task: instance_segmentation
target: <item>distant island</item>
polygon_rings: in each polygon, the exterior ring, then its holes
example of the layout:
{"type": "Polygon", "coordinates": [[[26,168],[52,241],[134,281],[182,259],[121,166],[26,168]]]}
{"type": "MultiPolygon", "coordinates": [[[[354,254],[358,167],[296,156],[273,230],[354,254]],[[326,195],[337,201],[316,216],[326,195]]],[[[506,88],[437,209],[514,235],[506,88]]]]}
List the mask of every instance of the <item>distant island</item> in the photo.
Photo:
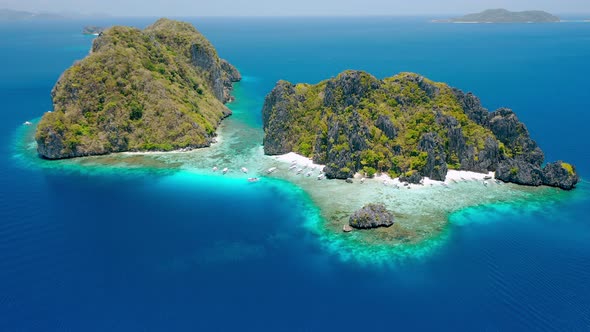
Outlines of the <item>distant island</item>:
{"type": "Polygon", "coordinates": [[[36,13],[32,12],[15,10],[7,9],[0,9],[0,21],[21,21],[26,20],[49,19],[60,19],[65,17],[59,14],[45,13],[36,13]]]}
{"type": "Polygon", "coordinates": [[[65,71],[52,90],[53,111],[44,114],[37,127],[35,136],[40,157],[51,159],[59,159],[127,151],[165,151],[206,147],[213,142],[219,122],[232,113],[224,104],[231,100],[232,83],[241,80],[240,72],[228,62],[219,58],[213,45],[190,24],[166,19],[161,19],[144,30],[128,27],[118,26],[107,29],[93,43],[90,55],[65,71]]]}
{"type": "Polygon", "coordinates": [[[0,9],[0,22],[16,22],[21,21],[44,20],[65,20],[87,18],[98,18],[109,17],[109,15],[104,13],[93,13],[87,14],[72,12],[60,12],[56,13],[52,12],[35,12],[18,10],[10,9],[0,9]]]}
{"type": "Polygon", "coordinates": [[[82,33],[86,35],[100,35],[105,29],[104,27],[94,26],[86,26],[85,28],[84,26],[82,33]]]}
{"type": "Polygon", "coordinates": [[[380,172],[409,183],[420,183],[424,177],[443,182],[449,169],[484,173],[495,172],[495,178],[507,182],[533,186],[546,185],[571,190],[579,180],[574,166],[561,161],[544,165],[544,153],[531,138],[526,127],[510,109],[503,108],[490,112],[482,106],[478,98],[442,83],[436,83],[415,73],[403,73],[381,80],[363,71],[345,71],[334,78],[315,84],[294,84],[281,80],[267,96],[263,107],[264,151],[266,155],[279,155],[294,152],[312,159],[314,163],[326,165],[323,171],[328,178],[349,179],[360,173],[369,178],[380,172]]]}
{"type": "Polygon", "coordinates": [[[514,12],[504,9],[489,9],[479,13],[469,14],[461,17],[441,20],[435,20],[432,22],[445,23],[542,23],[559,22],[560,18],[547,12],[534,10],[535,11],[528,11],[514,12]]]}

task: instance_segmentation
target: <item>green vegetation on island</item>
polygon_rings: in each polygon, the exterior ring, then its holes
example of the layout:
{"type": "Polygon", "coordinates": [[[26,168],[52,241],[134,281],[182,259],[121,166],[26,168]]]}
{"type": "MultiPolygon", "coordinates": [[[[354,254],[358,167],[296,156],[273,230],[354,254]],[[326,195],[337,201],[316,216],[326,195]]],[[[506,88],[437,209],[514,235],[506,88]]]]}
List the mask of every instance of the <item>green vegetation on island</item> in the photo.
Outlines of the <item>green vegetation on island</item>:
{"type": "Polygon", "coordinates": [[[443,83],[436,83],[414,73],[404,73],[381,80],[361,71],[345,71],[336,77],[316,84],[295,84],[281,80],[267,96],[263,109],[264,152],[271,155],[295,152],[311,158],[317,163],[326,165],[324,171],[327,177],[345,179],[360,171],[370,177],[380,171],[409,182],[418,183],[424,176],[437,180],[444,180],[448,169],[455,169],[483,172],[496,171],[496,177],[505,181],[531,185],[547,184],[571,190],[578,181],[574,166],[560,162],[543,167],[544,153],[530,137],[528,131],[511,110],[503,108],[490,112],[481,106],[479,99],[470,93],[466,94],[443,83]]]}
{"type": "Polygon", "coordinates": [[[547,12],[536,10],[528,11],[514,12],[504,9],[489,9],[478,13],[469,14],[461,17],[444,20],[435,20],[435,22],[473,23],[540,23],[559,22],[560,18],[547,12]]]}
{"type": "Polygon", "coordinates": [[[218,124],[232,112],[223,104],[231,99],[232,82],[241,80],[239,72],[229,63],[219,58],[212,44],[190,24],[166,19],[161,19],[144,30],[128,27],[118,26],[107,29],[94,41],[90,55],[72,66],[63,73],[52,91],[54,109],[43,116],[37,128],[36,137],[38,152],[44,158],[55,159],[104,154],[114,152],[189,149],[209,146],[213,142],[218,124]]]}

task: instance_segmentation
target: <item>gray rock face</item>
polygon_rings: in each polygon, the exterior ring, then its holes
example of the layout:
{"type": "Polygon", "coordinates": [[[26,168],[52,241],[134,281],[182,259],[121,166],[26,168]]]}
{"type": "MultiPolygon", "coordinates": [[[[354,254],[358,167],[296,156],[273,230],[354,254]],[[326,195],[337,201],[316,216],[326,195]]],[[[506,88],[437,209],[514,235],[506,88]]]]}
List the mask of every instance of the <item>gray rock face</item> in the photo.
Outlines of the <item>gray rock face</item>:
{"type": "Polygon", "coordinates": [[[275,155],[287,153],[293,151],[293,142],[288,138],[289,133],[287,129],[292,120],[292,116],[290,110],[290,100],[283,97],[295,94],[294,85],[285,81],[279,81],[273,90],[266,97],[262,112],[265,134],[263,142],[265,155],[275,155]]]}
{"type": "Polygon", "coordinates": [[[379,115],[376,122],[376,127],[378,127],[388,138],[393,139],[397,136],[397,130],[389,117],[383,115],[379,115]]]}
{"type": "Polygon", "coordinates": [[[442,140],[438,134],[430,132],[423,135],[419,143],[418,147],[420,151],[428,152],[427,163],[424,168],[420,171],[421,175],[440,181],[444,181],[447,173],[447,169],[446,156],[442,140]]]}
{"type": "Polygon", "coordinates": [[[543,172],[540,167],[521,160],[511,160],[500,163],[496,171],[495,177],[502,181],[525,185],[538,186],[543,184],[543,172]]]}
{"type": "Polygon", "coordinates": [[[241,76],[235,67],[230,64],[226,61],[218,58],[213,49],[197,45],[191,45],[191,59],[194,65],[202,70],[207,76],[209,84],[216,98],[225,103],[232,100],[231,99],[232,82],[237,82],[241,80],[241,76]]]}
{"type": "Polygon", "coordinates": [[[321,164],[326,163],[324,170],[327,178],[346,179],[354,176],[354,174],[360,162],[360,153],[368,148],[367,141],[370,135],[368,129],[362,122],[358,112],[353,111],[350,115],[346,123],[330,120],[329,125],[328,133],[325,138],[316,143],[327,147],[325,154],[314,155],[313,162],[321,164]],[[346,138],[350,149],[335,149],[334,146],[338,144],[338,140],[341,136],[346,138]]]}
{"type": "Polygon", "coordinates": [[[573,189],[579,180],[579,178],[577,174],[574,166],[565,163],[560,161],[554,163],[550,163],[545,166],[543,170],[543,183],[546,185],[558,187],[567,190],[573,189]],[[571,170],[567,169],[571,166],[571,170]]]}
{"type": "Polygon", "coordinates": [[[349,225],[354,228],[361,229],[368,229],[380,227],[388,227],[394,224],[394,217],[392,213],[387,210],[383,204],[368,204],[350,216],[349,221],[349,225]]]}
{"type": "Polygon", "coordinates": [[[453,93],[457,99],[458,102],[465,112],[467,116],[477,124],[486,126],[488,121],[489,111],[482,107],[480,100],[476,96],[471,93],[465,93],[459,89],[453,88],[453,93]]]}
{"type": "Polygon", "coordinates": [[[534,165],[540,166],[543,162],[544,158],[544,154],[534,141],[530,137],[530,135],[525,125],[521,123],[511,109],[501,108],[489,114],[489,129],[493,132],[497,139],[505,145],[508,149],[518,150],[514,158],[528,162],[534,165]]]}
{"type": "Polygon", "coordinates": [[[411,172],[411,174],[402,174],[399,178],[400,181],[403,182],[407,182],[413,184],[418,184],[422,181],[423,177],[420,172],[411,172]]]}
{"type": "Polygon", "coordinates": [[[363,82],[363,76],[361,72],[357,71],[347,71],[327,83],[324,93],[324,105],[332,107],[339,110],[343,109],[349,106],[356,106],[362,98],[366,96],[370,91],[379,87],[379,81],[372,76],[368,82],[363,82]],[[343,100],[340,100],[339,96],[343,96],[343,100]]]}

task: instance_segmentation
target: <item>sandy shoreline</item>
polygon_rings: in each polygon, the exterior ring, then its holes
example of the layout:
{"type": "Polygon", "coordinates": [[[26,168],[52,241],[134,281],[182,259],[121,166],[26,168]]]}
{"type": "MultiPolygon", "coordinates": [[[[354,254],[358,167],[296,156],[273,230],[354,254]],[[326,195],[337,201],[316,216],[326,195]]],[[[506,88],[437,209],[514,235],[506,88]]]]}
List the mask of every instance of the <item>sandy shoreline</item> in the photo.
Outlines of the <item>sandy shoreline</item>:
{"type": "MultiPolygon", "coordinates": [[[[449,170],[444,181],[439,181],[424,177],[421,184],[408,184],[404,183],[398,178],[392,178],[388,175],[384,173],[378,174],[371,178],[366,178],[360,173],[355,174],[354,178],[358,180],[369,181],[376,181],[381,182],[385,185],[398,186],[402,186],[414,189],[424,188],[434,186],[448,186],[448,185],[461,182],[476,181],[481,182],[492,181],[496,178],[494,172],[482,173],[460,170],[449,170]]],[[[294,165],[305,168],[323,169],[324,165],[314,163],[312,159],[306,157],[293,152],[285,154],[270,157],[274,160],[294,165]]]]}

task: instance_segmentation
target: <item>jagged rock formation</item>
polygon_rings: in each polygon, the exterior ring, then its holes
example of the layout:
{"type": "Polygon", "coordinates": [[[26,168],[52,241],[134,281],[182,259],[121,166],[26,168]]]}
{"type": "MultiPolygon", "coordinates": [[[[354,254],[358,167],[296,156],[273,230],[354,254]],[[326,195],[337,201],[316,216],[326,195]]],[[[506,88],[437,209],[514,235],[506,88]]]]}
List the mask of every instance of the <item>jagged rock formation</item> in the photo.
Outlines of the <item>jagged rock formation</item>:
{"type": "Polygon", "coordinates": [[[418,184],[424,176],[443,181],[449,168],[481,172],[496,171],[496,177],[504,181],[536,186],[543,184],[568,189],[573,188],[578,180],[574,167],[561,162],[543,167],[544,153],[530,137],[526,127],[511,110],[504,108],[491,112],[484,108],[476,96],[450,87],[443,83],[435,83],[417,74],[405,73],[381,80],[361,71],[345,71],[336,77],[313,85],[280,81],[267,96],[262,110],[264,129],[264,152],[272,155],[294,152],[313,158],[314,162],[327,165],[324,170],[328,178],[350,179],[357,171],[371,177],[375,172],[385,172],[404,181],[418,184]]]}
{"type": "Polygon", "coordinates": [[[197,148],[209,146],[213,140],[218,123],[232,112],[222,104],[231,99],[232,82],[241,80],[239,72],[229,63],[219,58],[212,44],[190,24],[166,19],[161,19],[144,30],[118,26],[105,30],[93,43],[90,55],[75,64],[63,73],[52,91],[54,111],[44,115],[37,128],[36,139],[40,156],[50,159],[55,159],[104,154],[113,152],[158,150],[163,151],[185,148],[197,148]]]}
{"type": "Polygon", "coordinates": [[[355,212],[350,216],[349,221],[349,226],[359,229],[368,229],[382,227],[388,227],[394,224],[394,217],[392,213],[388,211],[383,204],[368,204],[359,210],[355,212]]]}

